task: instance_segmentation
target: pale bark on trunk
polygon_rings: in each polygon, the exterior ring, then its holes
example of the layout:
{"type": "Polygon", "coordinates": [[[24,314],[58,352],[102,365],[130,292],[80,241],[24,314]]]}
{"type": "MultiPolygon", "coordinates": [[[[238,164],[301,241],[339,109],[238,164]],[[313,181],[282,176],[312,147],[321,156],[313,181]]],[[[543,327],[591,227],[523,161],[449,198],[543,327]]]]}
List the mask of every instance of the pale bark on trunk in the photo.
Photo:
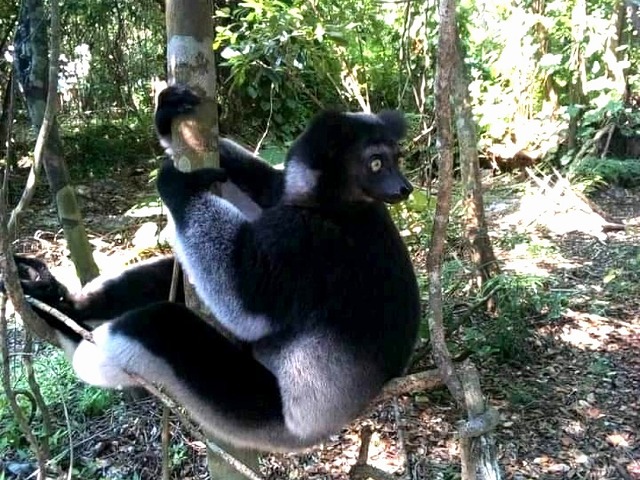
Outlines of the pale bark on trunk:
{"type": "MultiPolygon", "coordinates": [[[[219,134],[216,97],[216,74],[214,53],[212,48],[214,32],[212,2],[208,0],[170,0],[166,3],[167,51],[168,80],[170,84],[178,83],[190,85],[203,99],[193,116],[186,117],[174,122],[172,140],[176,166],[181,170],[190,171],[198,168],[219,166],[218,139],[219,134]]],[[[211,478],[230,480],[243,480],[248,478],[237,470],[221,456],[208,449],[208,461],[211,478]]],[[[258,472],[258,453],[253,451],[237,449],[228,445],[220,444],[223,449],[254,471],[258,472]]],[[[184,282],[187,287],[187,304],[193,309],[199,311],[215,324],[216,322],[206,310],[198,298],[189,282],[184,282]]]]}

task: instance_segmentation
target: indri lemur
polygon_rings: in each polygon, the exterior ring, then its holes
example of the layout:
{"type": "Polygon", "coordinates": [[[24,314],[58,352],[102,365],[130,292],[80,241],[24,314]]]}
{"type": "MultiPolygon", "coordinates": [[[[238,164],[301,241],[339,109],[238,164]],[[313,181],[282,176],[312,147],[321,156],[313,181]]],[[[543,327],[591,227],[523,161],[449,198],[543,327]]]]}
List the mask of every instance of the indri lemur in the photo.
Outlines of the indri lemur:
{"type": "MultiPolygon", "coordinates": [[[[52,318],[48,318],[64,338],[78,376],[89,383],[110,388],[137,385],[131,374],[162,385],[211,435],[237,445],[271,451],[290,451],[310,446],[337,432],[361,412],[390,379],[403,373],[413,347],[420,315],[418,287],[409,256],[384,204],[405,200],[412,188],[398,168],[398,142],[406,131],[402,114],[387,110],[377,115],[324,112],[314,118],[289,149],[283,174],[233,143],[221,142],[221,169],[205,169],[183,174],[168,161],[162,166],[156,186],[173,218],[176,230],[175,252],[202,300],[237,341],[231,342],[182,304],[166,302],[172,259],[164,259],[128,269],[120,276],[103,282],[99,279],[78,296],[70,295],[39,262],[20,260],[26,293],[38,296],[93,329],[95,344],[80,340],[52,318]],[[254,205],[218,198],[208,191],[214,181],[230,187],[254,205]]],[[[156,118],[160,136],[165,138],[172,119],[193,107],[198,100],[187,90],[169,86],[156,118]]]]}

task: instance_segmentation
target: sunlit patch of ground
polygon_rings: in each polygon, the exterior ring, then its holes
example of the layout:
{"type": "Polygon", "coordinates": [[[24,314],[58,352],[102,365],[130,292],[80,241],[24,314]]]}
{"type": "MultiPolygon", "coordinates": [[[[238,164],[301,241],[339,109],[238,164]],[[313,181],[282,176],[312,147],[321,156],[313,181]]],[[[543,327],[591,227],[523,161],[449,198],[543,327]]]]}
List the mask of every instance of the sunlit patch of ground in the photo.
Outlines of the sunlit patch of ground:
{"type": "MultiPolygon", "coordinates": [[[[632,480],[640,477],[640,233],[633,223],[640,213],[640,190],[630,190],[613,198],[603,194],[601,204],[612,220],[627,225],[626,231],[603,233],[574,220],[585,218],[568,210],[555,215],[548,199],[529,194],[523,201],[489,214],[495,229],[492,234],[505,267],[521,273],[543,276],[554,291],[565,293],[567,306],[559,320],[536,323],[537,344],[542,347],[537,357],[516,368],[506,368],[496,365],[484,365],[484,385],[489,395],[502,411],[505,421],[497,434],[502,461],[509,478],[520,479],[555,478],[623,479],[632,480]],[[620,199],[624,200],[623,207],[617,206],[620,199]]],[[[557,197],[550,202],[557,204],[557,197]]]]}

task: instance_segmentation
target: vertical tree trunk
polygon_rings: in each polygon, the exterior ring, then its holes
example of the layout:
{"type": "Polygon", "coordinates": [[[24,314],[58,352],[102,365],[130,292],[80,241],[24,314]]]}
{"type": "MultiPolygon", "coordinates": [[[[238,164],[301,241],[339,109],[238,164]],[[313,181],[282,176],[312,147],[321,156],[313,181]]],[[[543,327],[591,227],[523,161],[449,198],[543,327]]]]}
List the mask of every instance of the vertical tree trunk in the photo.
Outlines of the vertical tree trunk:
{"type": "Polygon", "coordinates": [[[488,280],[499,271],[498,265],[489,239],[483,199],[483,194],[477,148],[477,140],[476,125],[474,120],[468,88],[469,84],[465,69],[457,26],[454,23],[455,33],[456,60],[453,66],[453,101],[455,109],[456,122],[456,130],[458,141],[462,182],[464,194],[463,207],[464,215],[463,219],[466,241],[472,260],[476,267],[478,288],[482,286],[488,280]]]}
{"type": "Polygon", "coordinates": [[[609,37],[606,43],[603,59],[610,77],[613,79],[617,91],[621,99],[624,98],[627,88],[627,80],[623,62],[627,52],[619,47],[625,43],[624,35],[626,22],[626,9],[624,0],[618,0],[614,6],[614,14],[611,20],[615,33],[613,36],[609,37]]]}
{"type": "MultiPolygon", "coordinates": [[[[174,121],[172,140],[174,146],[176,166],[183,170],[191,170],[204,167],[215,167],[219,166],[218,147],[218,124],[216,94],[216,80],[215,59],[212,47],[214,31],[213,18],[213,5],[211,0],[167,0],[166,7],[168,80],[170,84],[177,83],[187,84],[196,90],[203,99],[194,116],[174,121]]],[[[216,453],[208,449],[209,470],[212,479],[239,480],[247,478],[216,453]]],[[[225,450],[254,471],[258,471],[258,452],[242,450],[218,442],[225,450]]],[[[192,286],[187,293],[187,304],[210,318],[210,313],[206,312],[203,305],[198,299],[192,286]]],[[[219,365],[214,368],[225,368],[219,365]]]]}
{"type": "MultiPolygon", "coordinates": [[[[48,57],[47,25],[44,9],[43,0],[23,0],[15,42],[16,53],[15,60],[16,75],[23,91],[32,125],[37,131],[43,122],[45,111],[49,78],[49,61],[55,69],[58,61],[57,47],[52,49],[52,59],[48,57]]],[[[68,247],[80,281],[83,285],[98,275],[98,269],[92,256],[92,249],[88,240],[75,194],[70,182],[69,174],[62,155],[61,142],[57,126],[54,120],[43,153],[43,163],[49,184],[55,199],[59,218],[63,228],[68,247]]]]}
{"type": "Polygon", "coordinates": [[[11,119],[10,111],[13,112],[14,99],[15,97],[14,93],[16,90],[14,87],[14,75],[10,73],[9,77],[4,89],[4,94],[2,100],[2,104],[0,116],[0,144],[4,145],[6,142],[6,150],[9,155],[6,159],[7,165],[11,167],[15,166],[16,161],[14,151],[10,146],[11,138],[9,138],[10,126],[11,119]]]}
{"type": "Polygon", "coordinates": [[[216,92],[216,73],[214,52],[212,48],[214,31],[213,20],[213,5],[211,0],[168,0],[166,6],[168,80],[170,84],[177,83],[187,84],[196,90],[203,100],[194,117],[175,122],[173,139],[177,166],[182,169],[189,170],[205,167],[215,167],[219,165],[218,152],[218,126],[216,92]]]}
{"type": "MultiPolygon", "coordinates": [[[[544,94],[543,99],[542,112],[549,116],[553,115],[559,108],[559,100],[558,95],[554,87],[553,77],[553,73],[549,72],[545,72],[542,81],[542,86],[544,94]]],[[[536,62],[539,62],[549,51],[549,32],[543,21],[538,21],[535,26],[535,37],[538,43],[538,49],[535,55],[536,62]]],[[[531,6],[532,12],[541,18],[545,17],[546,9],[546,0],[535,0],[531,6]]]]}
{"type": "Polygon", "coordinates": [[[569,93],[571,105],[567,139],[568,149],[576,151],[577,147],[577,132],[579,123],[584,111],[584,104],[585,100],[584,91],[584,86],[586,82],[586,68],[584,56],[584,48],[583,44],[587,19],[586,0],[576,0],[572,13],[572,45],[569,66],[572,72],[572,78],[569,87],[570,91],[569,93]]]}
{"type": "Polygon", "coordinates": [[[459,379],[455,371],[449,350],[446,344],[444,328],[441,279],[442,262],[449,219],[453,184],[454,137],[452,128],[453,118],[453,110],[451,104],[453,77],[453,66],[456,61],[455,24],[455,0],[440,0],[439,4],[440,26],[439,30],[437,64],[435,84],[435,103],[438,149],[440,157],[438,173],[439,183],[431,242],[427,258],[427,267],[429,274],[429,303],[432,314],[429,318],[429,325],[434,359],[446,385],[459,405],[464,405],[464,393],[459,379]]]}
{"type": "MultiPolygon", "coordinates": [[[[440,159],[439,178],[440,183],[437,198],[437,203],[430,248],[427,260],[429,275],[429,300],[431,311],[429,325],[435,360],[445,383],[460,407],[466,408],[468,421],[460,425],[462,473],[462,480],[497,480],[501,478],[490,433],[497,423],[499,417],[496,411],[485,405],[478,377],[472,365],[468,363],[457,372],[446,344],[443,317],[441,274],[443,254],[451,202],[454,138],[452,125],[453,117],[452,98],[463,99],[461,86],[466,84],[466,80],[458,78],[462,76],[456,20],[456,0],[440,0],[439,7],[440,23],[438,43],[436,86],[436,110],[440,159]]],[[[463,117],[458,118],[458,131],[462,130],[465,136],[459,141],[466,142],[466,148],[475,148],[470,134],[473,123],[468,109],[463,117]]],[[[472,183],[472,166],[468,163],[466,175],[472,183]]],[[[456,106],[457,111],[461,113],[466,110],[461,106],[456,106]]]]}

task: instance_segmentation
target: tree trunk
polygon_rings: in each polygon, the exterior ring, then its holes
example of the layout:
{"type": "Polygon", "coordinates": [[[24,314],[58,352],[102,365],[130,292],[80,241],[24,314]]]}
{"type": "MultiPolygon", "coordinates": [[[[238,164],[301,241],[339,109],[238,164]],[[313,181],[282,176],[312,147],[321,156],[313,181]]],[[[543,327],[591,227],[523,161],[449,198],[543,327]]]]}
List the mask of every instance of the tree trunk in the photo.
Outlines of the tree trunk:
{"type": "MultiPolygon", "coordinates": [[[[204,167],[215,167],[219,166],[218,141],[219,134],[216,97],[216,80],[215,59],[212,47],[214,31],[213,18],[213,7],[210,0],[167,0],[166,7],[168,80],[170,84],[178,83],[187,84],[195,90],[204,99],[192,117],[180,119],[172,126],[172,143],[177,167],[187,171],[204,167]]],[[[248,478],[227,462],[223,457],[208,449],[209,470],[212,479],[241,480],[248,478]]],[[[258,452],[238,449],[224,444],[219,444],[227,452],[253,470],[258,471],[258,452]]],[[[217,323],[205,309],[189,282],[184,283],[188,286],[187,303],[191,308],[198,311],[215,324],[217,323]]]]}
{"type": "MultiPolygon", "coordinates": [[[[548,116],[553,116],[559,107],[559,100],[558,95],[555,89],[553,78],[553,72],[548,71],[543,73],[542,86],[544,94],[541,112],[548,116]]],[[[549,32],[543,21],[538,21],[535,25],[535,37],[538,43],[538,49],[534,57],[537,63],[549,52],[549,32]]],[[[534,0],[531,5],[532,13],[542,19],[546,14],[546,4],[547,0],[534,0]]]]}
{"type": "Polygon", "coordinates": [[[432,314],[428,319],[434,359],[445,383],[455,399],[461,406],[465,400],[461,384],[456,374],[450,353],[446,344],[444,328],[441,279],[442,261],[449,219],[453,184],[454,140],[452,125],[453,119],[453,110],[451,106],[453,75],[453,68],[456,61],[455,16],[455,0],[440,0],[439,5],[440,24],[438,44],[437,69],[435,83],[435,104],[437,132],[437,142],[440,159],[438,172],[439,184],[436,202],[436,208],[429,251],[427,258],[427,267],[429,274],[429,303],[432,314]]]}
{"type": "MultiPolygon", "coordinates": [[[[453,109],[451,104],[452,98],[464,99],[462,88],[466,81],[460,78],[462,74],[456,18],[456,0],[440,0],[439,8],[440,22],[438,45],[436,85],[436,110],[440,159],[439,178],[440,183],[437,198],[437,205],[427,263],[429,274],[429,300],[431,311],[429,322],[434,359],[445,383],[459,406],[467,409],[467,420],[460,425],[462,473],[462,480],[497,480],[501,478],[490,433],[497,423],[499,416],[495,409],[485,406],[477,373],[469,362],[456,372],[445,339],[442,298],[441,274],[445,240],[451,204],[454,140],[452,125],[453,109]]],[[[460,145],[465,144],[465,148],[473,150],[473,154],[467,153],[472,159],[475,151],[473,124],[469,110],[457,119],[460,145]],[[461,129],[465,137],[460,138],[461,129]]],[[[472,165],[467,162],[466,173],[469,182],[473,183],[472,165]]],[[[464,107],[457,106],[458,113],[464,113],[464,107]]]]}
{"type": "Polygon", "coordinates": [[[625,30],[626,20],[626,8],[623,0],[618,0],[614,6],[614,14],[611,20],[613,28],[612,29],[615,33],[608,38],[603,55],[603,60],[606,66],[607,70],[615,85],[620,98],[624,99],[627,88],[627,79],[623,61],[625,60],[626,50],[620,48],[624,43],[623,35],[625,30]]]}
{"type": "Polygon", "coordinates": [[[569,151],[576,151],[577,147],[577,132],[579,123],[584,111],[584,104],[585,100],[584,89],[586,82],[586,66],[584,56],[584,42],[587,17],[586,4],[586,0],[577,0],[573,8],[572,15],[572,45],[569,66],[572,72],[572,77],[569,87],[569,95],[571,104],[567,140],[568,147],[569,151]]]}
{"type": "Polygon", "coordinates": [[[16,90],[14,87],[14,75],[10,72],[8,80],[5,86],[4,93],[2,100],[2,110],[0,114],[0,143],[4,144],[6,141],[6,151],[8,156],[6,160],[8,167],[14,167],[16,163],[15,153],[11,147],[11,139],[9,133],[11,130],[11,124],[15,97],[14,93],[16,90]]]}
{"type": "MultiPolygon", "coordinates": [[[[17,77],[23,91],[32,125],[37,131],[44,120],[48,86],[49,61],[54,62],[53,67],[57,67],[57,48],[51,50],[55,56],[50,59],[48,55],[47,28],[44,11],[43,0],[25,0],[22,4],[15,42],[15,66],[17,77]]],[[[56,202],[58,216],[63,228],[68,247],[80,281],[83,285],[97,276],[99,272],[92,255],[92,249],[88,240],[75,194],[70,182],[69,174],[62,155],[61,142],[57,126],[54,120],[43,152],[43,163],[49,184],[56,202]]]]}
{"type": "Polygon", "coordinates": [[[168,47],[167,51],[168,79],[170,84],[178,83],[187,84],[197,91],[203,100],[196,112],[194,117],[175,122],[173,126],[174,134],[172,139],[175,153],[175,160],[178,167],[184,170],[191,170],[204,167],[215,167],[219,166],[218,149],[218,138],[219,134],[216,95],[216,74],[214,53],[212,48],[214,29],[212,17],[213,9],[211,0],[168,0],[166,14],[168,47]]]}
{"type": "Polygon", "coordinates": [[[458,141],[462,184],[464,193],[463,208],[464,213],[463,220],[466,242],[477,271],[477,285],[481,288],[487,280],[497,273],[499,269],[488,234],[488,228],[486,222],[481,179],[477,148],[477,133],[468,89],[469,83],[465,70],[457,27],[454,23],[455,30],[456,52],[456,61],[453,67],[453,100],[456,118],[456,130],[458,141]]]}

